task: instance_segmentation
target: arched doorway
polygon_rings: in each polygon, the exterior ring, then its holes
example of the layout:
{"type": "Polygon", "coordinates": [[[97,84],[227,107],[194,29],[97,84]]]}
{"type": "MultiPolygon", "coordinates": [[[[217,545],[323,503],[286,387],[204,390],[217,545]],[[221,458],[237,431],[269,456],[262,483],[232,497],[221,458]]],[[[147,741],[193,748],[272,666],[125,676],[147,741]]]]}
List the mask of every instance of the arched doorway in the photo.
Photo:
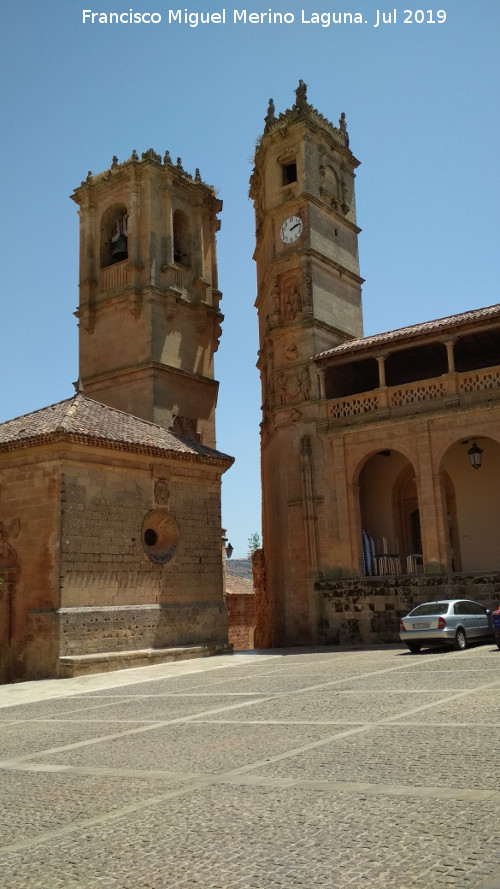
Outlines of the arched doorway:
{"type": "Polygon", "coordinates": [[[420,529],[420,516],[414,468],[408,459],[398,451],[388,449],[380,451],[368,458],[359,475],[360,508],[363,542],[363,565],[365,574],[397,574],[420,569],[423,559],[420,529]]]}
{"type": "Polygon", "coordinates": [[[446,495],[447,517],[449,525],[452,554],[452,567],[454,571],[473,572],[500,570],[500,499],[499,495],[500,463],[500,444],[492,438],[480,437],[476,439],[472,437],[455,442],[447,451],[441,462],[441,471],[446,495]],[[468,452],[475,440],[482,451],[482,460],[480,469],[473,469],[468,452]]]}

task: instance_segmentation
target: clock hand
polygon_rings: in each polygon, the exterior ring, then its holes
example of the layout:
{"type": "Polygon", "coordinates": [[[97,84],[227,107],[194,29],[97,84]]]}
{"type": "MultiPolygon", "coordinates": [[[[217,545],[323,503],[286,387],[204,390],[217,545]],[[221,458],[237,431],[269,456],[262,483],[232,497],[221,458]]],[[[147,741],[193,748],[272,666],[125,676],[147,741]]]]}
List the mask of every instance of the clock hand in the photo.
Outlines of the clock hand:
{"type": "Polygon", "coordinates": [[[296,228],[300,226],[302,224],[299,222],[291,226],[290,230],[292,231],[296,228]]]}

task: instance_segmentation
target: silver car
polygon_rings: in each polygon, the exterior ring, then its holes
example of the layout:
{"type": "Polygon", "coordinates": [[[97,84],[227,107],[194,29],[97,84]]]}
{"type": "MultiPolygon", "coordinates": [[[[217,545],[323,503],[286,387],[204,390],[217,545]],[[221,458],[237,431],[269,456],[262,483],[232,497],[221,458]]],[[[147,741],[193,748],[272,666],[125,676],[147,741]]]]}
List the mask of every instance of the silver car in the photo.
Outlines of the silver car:
{"type": "Polygon", "coordinates": [[[423,645],[450,644],[459,650],[465,650],[471,641],[492,639],[493,633],[491,611],[475,601],[461,599],[443,600],[425,603],[417,606],[405,617],[400,620],[400,638],[407,646],[412,653],[418,653],[423,645]]]}

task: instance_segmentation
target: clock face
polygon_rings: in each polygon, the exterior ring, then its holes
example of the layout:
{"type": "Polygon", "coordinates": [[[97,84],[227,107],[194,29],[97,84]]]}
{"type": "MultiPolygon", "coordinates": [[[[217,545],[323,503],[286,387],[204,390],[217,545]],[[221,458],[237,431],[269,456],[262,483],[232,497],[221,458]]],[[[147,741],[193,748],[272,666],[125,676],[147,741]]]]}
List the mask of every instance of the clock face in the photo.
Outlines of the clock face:
{"type": "Polygon", "coordinates": [[[303,223],[299,216],[291,216],[283,222],[280,231],[280,236],[283,243],[288,244],[294,243],[300,236],[303,230],[303,223]]]}

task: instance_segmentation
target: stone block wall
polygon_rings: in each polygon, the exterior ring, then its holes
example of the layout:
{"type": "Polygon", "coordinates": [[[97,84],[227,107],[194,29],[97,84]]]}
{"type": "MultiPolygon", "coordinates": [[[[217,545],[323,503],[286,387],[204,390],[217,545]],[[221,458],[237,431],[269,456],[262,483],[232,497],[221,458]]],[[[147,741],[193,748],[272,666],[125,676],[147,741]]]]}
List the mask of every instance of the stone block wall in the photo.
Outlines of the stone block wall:
{"type": "Polygon", "coordinates": [[[356,645],[399,642],[399,619],[420,603],[437,599],[468,598],[479,602],[492,610],[498,608],[500,601],[500,573],[419,576],[414,575],[380,578],[366,578],[342,581],[321,581],[314,584],[319,600],[320,619],[319,638],[324,645],[356,645]]]}
{"type": "Polygon", "coordinates": [[[147,604],[184,604],[222,602],[222,578],[220,500],[220,480],[191,466],[179,469],[168,465],[156,465],[152,474],[150,462],[136,466],[65,465],[62,498],[61,571],[61,606],[66,607],[117,606],[147,604]],[[154,560],[143,539],[145,527],[159,517],[170,517],[178,535],[171,558],[163,562],[154,560]]]}
{"type": "Polygon", "coordinates": [[[129,605],[123,606],[62,608],[59,613],[60,627],[60,656],[88,655],[97,653],[135,651],[201,644],[224,643],[227,639],[227,610],[222,602],[202,605],[129,605]]]}
{"type": "Polygon", "coordinates": [[[229,619],[229,643],[233,646],[233,650],[250,650],[254,648],[255,617],[255,598],[253,594],[243,593],[228,593],[226,597],[229,619]]]}
{"type": "Polygon", "coordinates": [[[150,456],[70,443],[45,445],[4,454],[0,468],[0,576],[5,577],[0,594],[0,609],[2,654],[0,658],[0,682],[58,676],[60,656],[200,644],[227,643],[228,617],[224,600],[220,506],[220,469],[194,461],[167,459],[155,462],[150,456]],[[144,533],[151,525],[159,531],[159,543],[148,547],[144,533]],[[167,527],[166,540],[160,536],[167,527]]]}
{"type": "Polygon", "coordinates": [[[58,634],[56,611],[59,604],[59,508],[60,474],[58,463],[43,448],[36,457],[30,449],[9,455],[0,469],[0,575],[9,578],[4,585],[2,613],[8,622],[8,627],[4,628],[9,652],[8,664],[4,664],[2,671],[11,680],[41,678],[55,674],[57,668],[58,634]],[[31,613],[42,615],[40,620],[30,621],[31,613]]]}
{"type": "Polygon", "coordinates": [[[150,460],[138,459],[135,464],[130,457],[127,462],[110,461],[110,465],[65,462],[63,476],[61,522],[61,655],[76,655],[227,641],[227,611],[223,597],[220,503],[220,477],[212,469],[192,463],[168,460],[152,464],[150,460]],[[146,531],[153,532],[158,541],[149,546],[146,531]]]}

